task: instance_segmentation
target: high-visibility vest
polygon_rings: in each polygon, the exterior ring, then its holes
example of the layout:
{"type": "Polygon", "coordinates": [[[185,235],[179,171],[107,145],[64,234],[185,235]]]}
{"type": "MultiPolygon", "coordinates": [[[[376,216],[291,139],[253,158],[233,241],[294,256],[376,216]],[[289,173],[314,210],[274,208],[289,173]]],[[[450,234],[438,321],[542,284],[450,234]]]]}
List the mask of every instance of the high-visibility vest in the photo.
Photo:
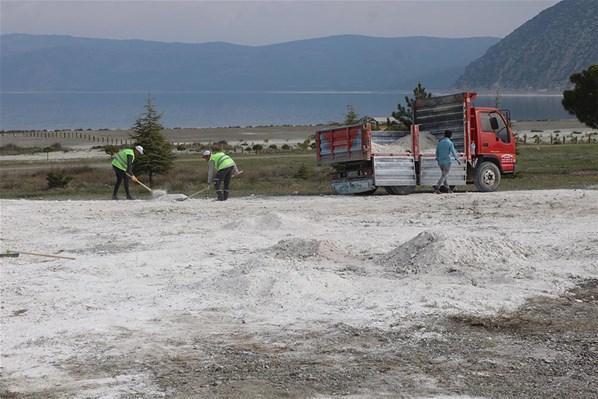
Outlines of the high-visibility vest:
{"type": "Polygon", "coordinates": [[[115,156],[112,162],[112,165],[124,171],[126,171],[128,166],[127,159],[129,155],[133,156],[133,162],[135,158],[134,150],[130,149],[123,149],[118,152],[115,156]]]}
{"type": "Polygon", "coordinates": [[[217,152],[219,153],[213,153],[210,158],[211,161],[214,161],[215,169],[218,171],[235,165],[235,163],[230,156],[227,155],[222,152],[217,152]]]}

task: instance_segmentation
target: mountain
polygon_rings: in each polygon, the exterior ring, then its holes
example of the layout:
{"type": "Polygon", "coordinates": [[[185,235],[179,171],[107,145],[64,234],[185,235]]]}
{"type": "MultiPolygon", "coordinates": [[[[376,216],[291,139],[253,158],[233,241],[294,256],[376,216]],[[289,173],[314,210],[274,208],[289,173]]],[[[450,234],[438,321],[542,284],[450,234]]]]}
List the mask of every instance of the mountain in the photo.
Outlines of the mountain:
{"type": "Polygon", "coordinates": [[[451,86],[468,63],[479,57],[500,39],[489,37],[467,38],[458,39],[421,37],[385,38],[345,35],[259,46],[245,46],[219,42],[195,44],[152,42],[148,41],[81,38],[66,36],[8,34],[0,36],[0,79],[2,91],[121,91],[276,90],[410,90],[420,81],[430,89],[442,89],[451,86]]]}
{"type": "Polygon", "coordinates": [[[586,68],[590,65],[598,63],[598,0],[564,0],[545,10],[524,24],[493,46],[480,58],[468,65],[456,85],[460,87],[493,88],[525,90],[560,90],[569,86],[568,79],[571,74],[586,68]]]}

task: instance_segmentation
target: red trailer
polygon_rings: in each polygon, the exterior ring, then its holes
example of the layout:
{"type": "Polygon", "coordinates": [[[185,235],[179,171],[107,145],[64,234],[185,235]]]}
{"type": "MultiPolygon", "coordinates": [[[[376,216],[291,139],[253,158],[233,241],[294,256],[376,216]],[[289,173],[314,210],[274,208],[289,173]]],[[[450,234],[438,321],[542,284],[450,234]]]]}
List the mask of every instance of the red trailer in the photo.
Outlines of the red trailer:
{"type": "Polygon", "coordinates": [[[473,106],[476,94],[470,92],[417,100],[414,107],[413,124],[410,130],[400,131],[372,131],[370,125],[357,125],[321,130],[316,133],[318,165],[328,164],[333,166],[336,172],[331,183],[333,191],[340,194],[371,194],[379,187],[383,187],[391,194],[407,194],[414,191],[417,185],[434,185],[441,175],[435,159],[435,145],[447,129],[453,132],[452,140],[461,159],[461,165],[453,163],[449,177],[449,185],[458,186],[473,182],[479,191],[495,191],[499,187],[502,174],[514,174],[516,162],[516,146],[508,115],[495,108],[473,106]]]}

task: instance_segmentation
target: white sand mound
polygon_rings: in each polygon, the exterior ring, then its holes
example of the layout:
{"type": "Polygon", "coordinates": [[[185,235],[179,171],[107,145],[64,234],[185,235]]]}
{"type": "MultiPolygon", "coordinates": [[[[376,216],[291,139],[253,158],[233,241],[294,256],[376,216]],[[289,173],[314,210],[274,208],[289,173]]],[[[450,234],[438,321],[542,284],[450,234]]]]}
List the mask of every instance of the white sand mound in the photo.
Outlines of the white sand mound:
{"type": "Polygon", "coordinates": [[[421,131],[419,137],[419,148],[421,153],[426,153],[435,152],[438,141],[436,137],[432,134],[425,131],[421,131]]]}
{"type": "Polygon", "coordinates": [[[345,257],[347,256],[331,241],[310,239],[309,240],[294,238],[295,239],[282,240],[268,249],[268,252],[279,258],[286,259],[324,258],[334,260],[345,257]]]}
{"type": "MultiPolygon", "coordinates": [[[[412,153],[412,138],[411,134],[390,142],[384,143],[372,141],[372,153],[377,154],[389,154],[412,153]]],[[[421,153],[428,153],[435,152],[438,141],[434,135],[425,131],[421,131],[419,137],[419,148],[421,153]]]]}
{"type": "Polygon", "coordinates": [[[377,258],[376,263],[394,270],[399,273],[428,273],[436,271],[456,271],[474,268],[477,272],[485,270],[492,271],[510,269],[520,269],[529,256],[533,255],[534,251],[530,248],[513,241],[501,237],[453,236],[437,232],[431,232],[425,231],[386,254],[377,258]]]}
{"type": "Polygon", "coordinates": [[[372,141],[372,153],[377,154],[394,154],[401,153],[412,152],[412,139],[411,135],[407,135],[391,142],[383,143],[372,141]]]}
{"type": "Polygon", "coordinates": [[[154,202],[155,201],[176,201],[184,199],[187,197],[185,194],[177,193],[168,194],[166,191],[162,190],[154,190],[152,194],[154,202]],[[162,193],[158,194],[154,194],[159,191],[162,193]]]}

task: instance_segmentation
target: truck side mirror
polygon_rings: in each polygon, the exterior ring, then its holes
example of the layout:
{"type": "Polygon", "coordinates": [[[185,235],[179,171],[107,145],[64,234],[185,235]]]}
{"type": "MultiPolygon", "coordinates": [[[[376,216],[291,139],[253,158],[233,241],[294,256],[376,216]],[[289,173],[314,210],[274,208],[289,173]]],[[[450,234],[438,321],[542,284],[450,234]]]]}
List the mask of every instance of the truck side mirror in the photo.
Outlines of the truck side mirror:
{"type": "Polygon", "coordinates": [[[489,121],[492,129],[495,131],[498,130],[499,126],[498,122],[496,117],[490,117],[489,121]]]}

